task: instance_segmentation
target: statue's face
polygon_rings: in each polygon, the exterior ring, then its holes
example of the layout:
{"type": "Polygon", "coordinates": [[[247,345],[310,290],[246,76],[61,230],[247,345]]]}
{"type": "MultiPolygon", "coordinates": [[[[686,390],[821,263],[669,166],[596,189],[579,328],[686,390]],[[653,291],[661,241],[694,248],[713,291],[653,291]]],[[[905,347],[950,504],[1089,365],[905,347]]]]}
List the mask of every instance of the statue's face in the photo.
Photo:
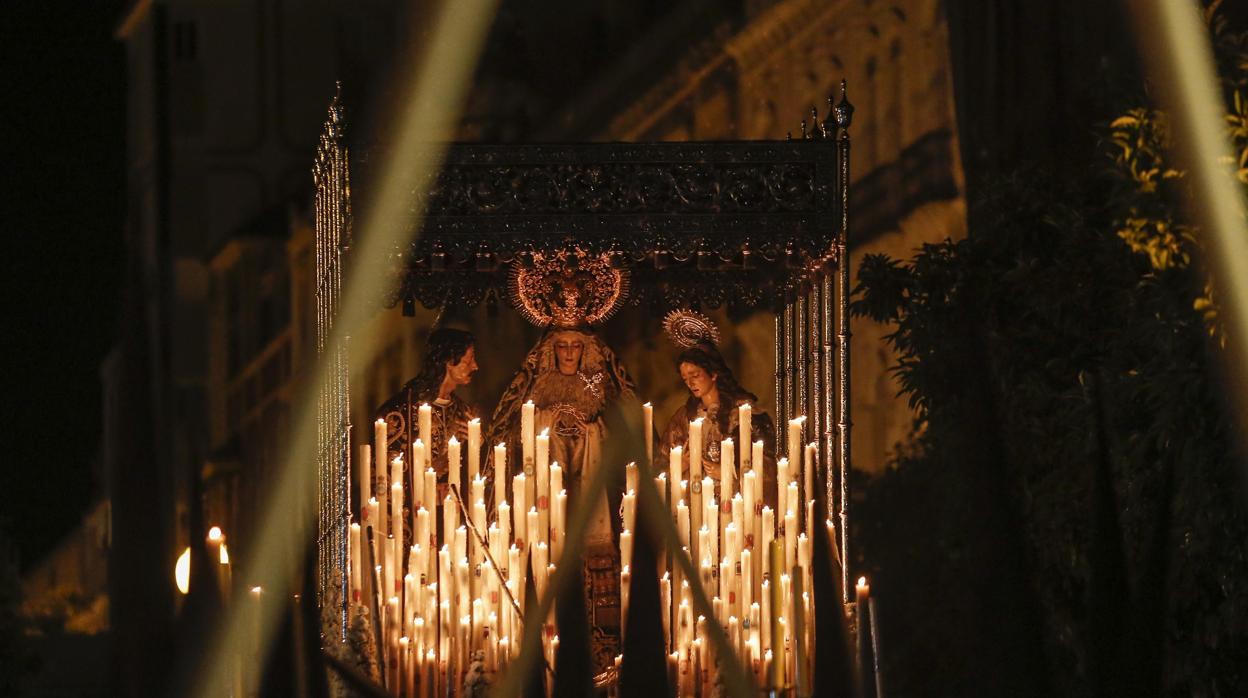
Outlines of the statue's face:
{"type": "Polygon", "coordinates": [[[680,364],[679,369],[682,380],[695,398],[701,399],[713,390],[715,386],[716,375],[709,373],[701,367],[695,364],[686,362],[680,364]]]}
{"type": "Polygon", "coordinates": [[[560,333],[554,339],[554,350],[557,368],[559,372],[565,375],[573,375],[580,369],[580,363],[584,350],[584,342],[577,333],[560,333]]]}
{"type": "Polygon", "coordinates": [[[470,345],[463,355],[456,362],[447,362],[447,375],[456,387],[469,384],[474,373],[478,370],[478,366],[475,360],[475,347],[470,345]]]}

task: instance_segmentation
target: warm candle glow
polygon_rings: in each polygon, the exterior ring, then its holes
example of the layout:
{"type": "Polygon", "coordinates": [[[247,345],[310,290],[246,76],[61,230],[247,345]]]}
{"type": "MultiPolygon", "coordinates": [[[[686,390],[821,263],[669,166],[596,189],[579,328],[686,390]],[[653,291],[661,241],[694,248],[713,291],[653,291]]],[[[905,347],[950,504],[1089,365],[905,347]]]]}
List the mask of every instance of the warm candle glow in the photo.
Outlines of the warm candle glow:
{"type": "Polygon", "coordinates": [[[178,558],[175,564],[175,581],[177,588],[181,594],[185,595],[189,593],[190,569],[190,562],[191,552],[188,546],[178,558]]]}

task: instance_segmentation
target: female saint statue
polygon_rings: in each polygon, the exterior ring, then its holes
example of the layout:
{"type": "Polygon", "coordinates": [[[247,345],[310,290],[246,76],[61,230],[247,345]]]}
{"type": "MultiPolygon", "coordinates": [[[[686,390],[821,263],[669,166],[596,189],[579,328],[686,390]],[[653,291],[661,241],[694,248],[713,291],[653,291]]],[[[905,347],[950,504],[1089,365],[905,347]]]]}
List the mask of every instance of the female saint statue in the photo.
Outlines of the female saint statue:
{"type": "MultiPolygon", "coordinates": [[[[668,455],[672,447],[681,446],[683,450],[683,475],[687,480],[690,470],[690,458],[701,458],[701,472],[715,481],[717,490],[721,479],[721,441],[726,438],[737,439],[740,432],[740,406],[751,405],[750,431],[751,441],[763,441],[763,464],[753,463],[752,467],[760,473],[765,503],[775,506],[775,481],[776,475],[774,426],[770,416],[758,408],[756,395],[742,387],[718,350],[718,330],[710,319],[697,313],[682,310],[670,313],[663,324],[670,339],[684,349],[677,358],[676,367],[690,396],[671,416],[660,438],[659,448],[655,452],[655,471],[662,472],[668,468],[668,455]],[[701,454],[689,453],[690,421],[703,419],[701,454]]],[[[752,444],[736,444],[737,454],[752,444]]],[[[696,488],[701,483],[689,483],[696,488]]],[[[717,501],[723,501],[717,491],[717,501]]]]}
{"type": "MultiPolygon", "coordinates": [[[[561,466],[570,522],[583,491],[603,467],[619,468],[621,478],[609,478],[607,490],[591,499],[589,521],[583,532],[566,531],[567,535],[583,535],[585,596],[591,632],[591,654],[596,675],[612,667],[620,646],[618,518],[610,514],[619,508],[624,463],[606,463],[604,448],[610,436],[608,426],[622,401],[635,401],[633,380],[610,347],[591,328],[611,315],[625,296],[627,276],[612,267],[605,256],[591,256],[579,250],[535,254],[532,267],[515,267],[511,281],[513,299],[524,317],[547,330],[527,355],[500,400],[491,421],[492,430],[486,444],[506,443],[512,471],[524,469],[528,483],[534,483],[533,463],[521,463],[521,430],[523,405],[530,400],[534,406],[534,432],[547,432],[550,444],[549,460],[561,466]]],[[[540,509],[549,505],[540,494],[532,503],[540,509]]]]}

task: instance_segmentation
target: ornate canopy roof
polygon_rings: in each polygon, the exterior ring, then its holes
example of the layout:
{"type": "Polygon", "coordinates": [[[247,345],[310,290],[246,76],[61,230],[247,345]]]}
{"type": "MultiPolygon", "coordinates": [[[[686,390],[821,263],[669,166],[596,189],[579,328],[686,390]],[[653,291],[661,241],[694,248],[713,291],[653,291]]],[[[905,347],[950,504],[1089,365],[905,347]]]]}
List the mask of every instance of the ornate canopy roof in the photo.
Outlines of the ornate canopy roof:
{"type": "MultiPolygon", "coordinates": [[[[498,301],[504,297],[510,266],[531,264],[533,253],[575,248],[609,255],[613,265],[628,270],[632,278],[631,304],[649,303],[656,307],[776,306],[800,287],[811,273],[837,261],[835,241],[846,219],[848,136],[852,107],[843,98],[824,121],[798,140],[756,142],[601,143],[505,145],[451,144],[436,180],[414,195],[413,208],[424,208],[423,226],[408,247],[393,251],[393,269],[400,277],[388,305],[402,304],[410,312],[418,302],[428,307],[498,301]]],[[[350,168],[366,182],[372,159],[367,148],[354,148],[350,168]]]]}

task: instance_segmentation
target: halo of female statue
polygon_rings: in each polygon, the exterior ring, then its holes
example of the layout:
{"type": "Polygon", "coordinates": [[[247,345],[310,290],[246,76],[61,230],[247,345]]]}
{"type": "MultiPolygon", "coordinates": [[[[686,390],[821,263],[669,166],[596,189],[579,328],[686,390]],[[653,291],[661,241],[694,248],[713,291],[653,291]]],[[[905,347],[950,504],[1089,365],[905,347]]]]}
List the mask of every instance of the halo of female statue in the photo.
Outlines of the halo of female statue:
{"type": "MultiPolygon", "coordinates": [[[[623,463],[608,464],[604,457],[614,415],[623,401],[635,401],[634,383],[614,351],[590,328],[608,319],[622,301],[627,289],[627,276],[612,267],[604,256],[592,256],[578,250],[535,255],[532,268],[515,267],[510,281],[515,305],[528,320],[547,330],[529,352],[504,392],[493,415],[487,444],[506,443],[508,453],[520,455],[522,407],[527,401],[533,401],[535,432],[547,431],[550,441],[550,462],[557,462],[563,470],[570,508],[581,499],[581,488],[591,482],[599,468],[615,465],[623,472],[623,463]]],[[[623,483],[612,477],[606,493],[594,499],[588,525],[583,533],[587,608],[593,637],[591,650],[597,672],[611,666],[619,649],[619,571],[618,520],[610,514],[618,508],[623,483]]],[[[525,469],[528,480],[533,482],[532,464],[521,463],[519,457],[508,457],[513,472],[525,469]]],[[[547,504],[538,500],[532,503],[539,508],[547,504]]]]}
{"type": "MultiPolygon", "coordinates": [[[[690,472],[690,459],[696,455],[689,452],[690,421],[702,418],[701,471],[715,482],[717,490],[721,479],[721,440],[736,437],[740,432],[740,406],[750,404],[750,438],[763,441],[763,462],[752,466],[761,471],[766,502],[774,506],[776,469],[774,454],[775,434],[772,418],[757,407],[758,397],[741,385],[718,349],[719,333],[713,322],[703,315],[687,310],[670,312],[663,325],[671,341],[683,349],[676,359],[676,368],[688,391],[688,398],[671,416],[661,436],[654,463],[656,472],[663,472],[672,446],[682,446],[683,474],[687,480],[690,472]]],[[[737,444],[738,449],[750,448],[751,444],[737,444]]]]}

